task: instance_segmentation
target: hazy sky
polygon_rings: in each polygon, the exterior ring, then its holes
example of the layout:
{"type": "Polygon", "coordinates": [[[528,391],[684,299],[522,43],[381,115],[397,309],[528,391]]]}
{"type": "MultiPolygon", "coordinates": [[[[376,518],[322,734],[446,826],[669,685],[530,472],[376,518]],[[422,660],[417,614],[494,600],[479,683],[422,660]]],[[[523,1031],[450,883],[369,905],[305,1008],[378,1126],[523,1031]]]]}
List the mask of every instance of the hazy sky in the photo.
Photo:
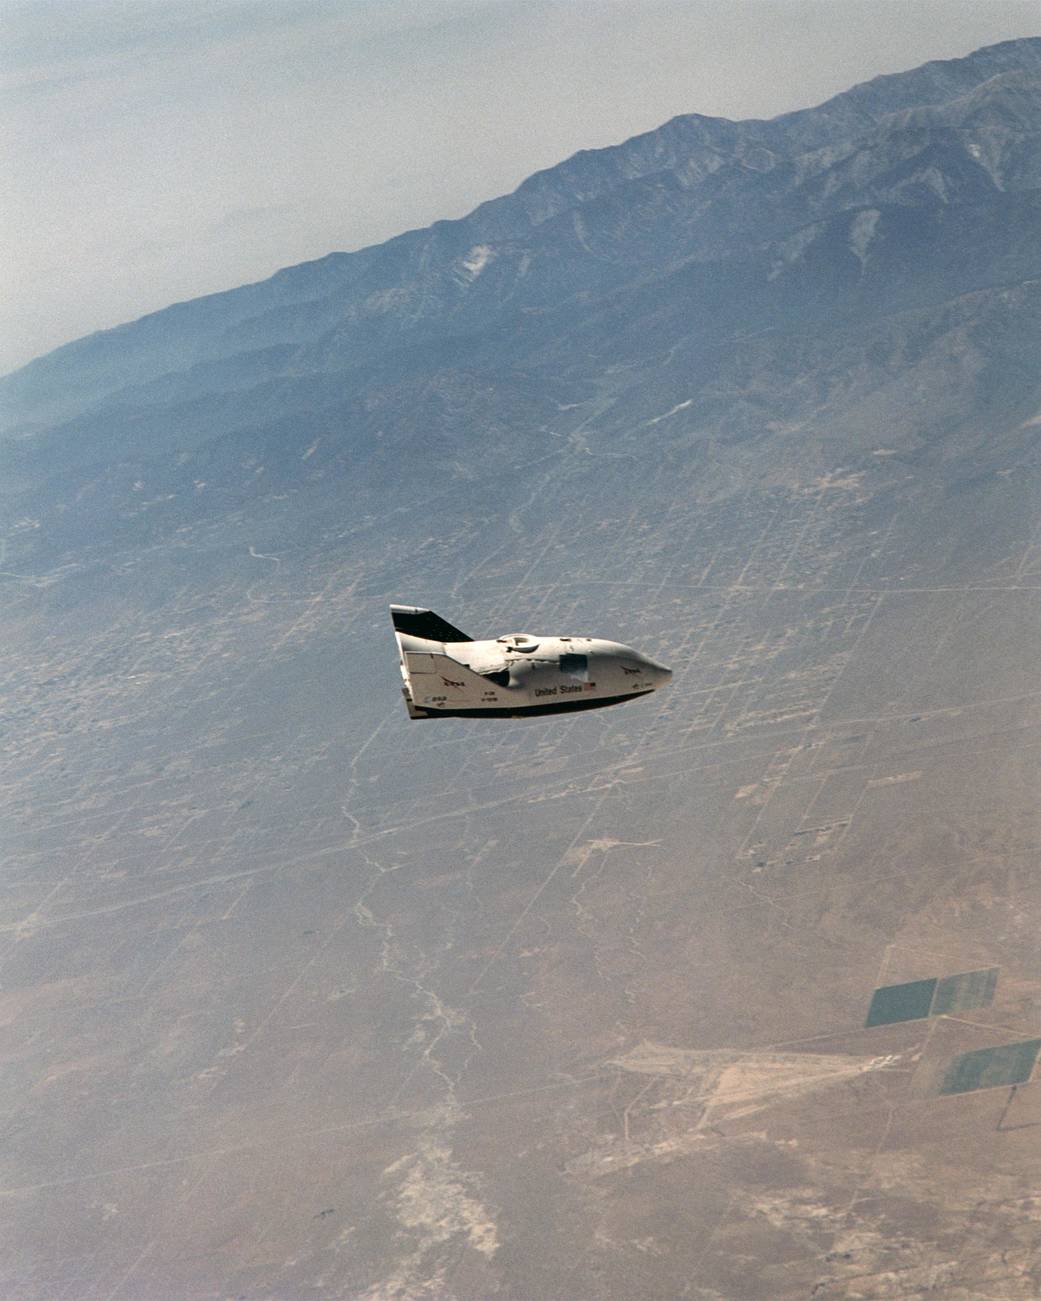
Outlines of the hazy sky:
{"type": "Polygon", "coordinates": [[[1040,0],[117,0],[0,0],[0,102],[3,266],[0,317],[0,373],[72,338],[180,300],[264,277],[278,268],[335,250],[360,247],[438,218],[457,216],[580,148],[610,144],[686,111],[735,117],[768,116],[821,100],[866,78],[1041,30],[1040,0]]]}

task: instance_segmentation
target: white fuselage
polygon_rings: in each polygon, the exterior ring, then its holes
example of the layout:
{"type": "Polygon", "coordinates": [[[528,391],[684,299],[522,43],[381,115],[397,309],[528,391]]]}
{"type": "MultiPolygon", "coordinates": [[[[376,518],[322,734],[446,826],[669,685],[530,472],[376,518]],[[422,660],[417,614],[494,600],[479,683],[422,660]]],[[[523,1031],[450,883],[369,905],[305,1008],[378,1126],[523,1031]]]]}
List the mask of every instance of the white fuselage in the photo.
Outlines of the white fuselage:
{"type": "Polygon", "coordinates": [[[460,716],[516,717],[582,710],[615,704],[650,692],[670,682],[671,670],[631,648],[615,642],[585,637],[537,637],[519,633],[484,641],[439,642],[397,632],[405,694],[411,717],[460,716]]]}

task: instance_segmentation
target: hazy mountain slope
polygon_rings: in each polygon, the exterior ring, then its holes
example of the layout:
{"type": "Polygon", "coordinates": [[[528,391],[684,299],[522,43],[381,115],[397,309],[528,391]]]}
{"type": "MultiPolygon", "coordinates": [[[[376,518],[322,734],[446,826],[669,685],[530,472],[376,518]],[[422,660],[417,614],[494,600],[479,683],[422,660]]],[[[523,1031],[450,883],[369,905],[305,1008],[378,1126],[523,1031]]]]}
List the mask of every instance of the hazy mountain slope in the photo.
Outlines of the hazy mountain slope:
{"type": "MultiPolygon", "coordinates": [[[[147,531],[212,504],[189,485],[212,478],[230,446],[308,443],[321,436],[363,473],[373,455],[371,413],[400,398],[411,409],[414,385],[462,371],[514,394],[503,424],[527,441],[532,433],[518,418],[517,392],[540,410],[550,390],[566,413],[590,385],[637,389],[628,406],[668,399],[677,366],[605,381],[602,367],[640,359],[647,367],[682,348],[681,401],[693,400],[684,427],[696,438],[699,393],[743,335],[831,329],[842,322],[946,304],[959,295],[1029,282],[1041,272],[1036,194],[1041,165],[1040,43],[1028,40],[858,88],[823,106],[763,124],[680,119],[619,149],[579,156],[460,222],[444,223],[360,254],[335,257],[285,272],[265,284],[187,304],[63,349],[5,381],[7,398],[37,433],[10,452],[15,511],[36,513],[16,492],[44,474],[56,525],[25,535],[58,544],[97,529],[133,481],[165,503],[139,522],[147,531]],[[39,417],[55,405],[78,414],[42,431],[39,417]],[[122,386],[99,403],[96,384],[122,386]],[[854,103],[857,135],[843,137],[854,103]],[[926,103],[909,108],[918,86],[926,103]]],[[[435,444],[406,432],[396,451],[421,481],[428,474],[435,444]]],[[[1036,399],[1027,374],[985,398],[1020,414],[1036,399]]],[[[264,481],[224,468],[221,491],[229,502],[264,491],[264,481]]],[[[461,406],[459,437],[494,440],[461,406]]],[[[563,438],[578,417],[542,410],[563,438]]]]}
{"type": "Polygon", "coordinates": [[[514,194],[484,205],[462,221],[441,223],[356,254],[339,254],[280,273],[267,282],[184,304],[63,348],[6,379],[0,393],[7,420],[34,425],[94,397],[217,357],[238,357],[256,348],[305,345],[326,338],[331,355],[323,364],[344,363],[426,325],[426,331],[456,330],[461,322],[481,327],[497,309],[538,310],[579,293],[595,292],[680,257],[709,255],[775,235],[815,216],[874,197],[920,185],[964,185],[976,170],[969,145],[991,163],[986,176],[1001,189],[1037,183],[1037,83],[1041,61],[1041,40],[1015,42],[866,84],[823,105],[766,122],[733,123],[691,115],[612,149],[584,153],[525,182],[514,194]],[[966,129],[973,121],[981,139],[959,139],[961,151],[948,149],[947,168],[927,156],[929,130],[966,129]],[[856,155],[856,195],[843,190],[843,162],[856,155]],[[918,136],[906,119],[911,105],[927,105],[918,136]],[[816,189],[803,190],[803,172],[825,172],[816,189]]]}

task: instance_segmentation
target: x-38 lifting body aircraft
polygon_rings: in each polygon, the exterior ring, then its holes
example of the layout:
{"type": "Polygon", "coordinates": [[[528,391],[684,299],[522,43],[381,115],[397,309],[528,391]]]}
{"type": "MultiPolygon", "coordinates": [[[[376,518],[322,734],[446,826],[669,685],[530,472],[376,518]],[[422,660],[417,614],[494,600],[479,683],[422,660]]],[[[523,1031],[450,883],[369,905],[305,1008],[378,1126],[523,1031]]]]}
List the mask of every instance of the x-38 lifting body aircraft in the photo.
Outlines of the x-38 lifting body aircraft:
{"type": "Polygon", "coordinates": [[[671,681],[671,670],[621,643],[583,637],[543,637],[513,633],[490,640],[473,640],[430,610],[402,605],[390,606],[399,653],[404,695],[409,718],[468,717],[518,718],[584,710],[613,705],[651,692],[671,681]]]}

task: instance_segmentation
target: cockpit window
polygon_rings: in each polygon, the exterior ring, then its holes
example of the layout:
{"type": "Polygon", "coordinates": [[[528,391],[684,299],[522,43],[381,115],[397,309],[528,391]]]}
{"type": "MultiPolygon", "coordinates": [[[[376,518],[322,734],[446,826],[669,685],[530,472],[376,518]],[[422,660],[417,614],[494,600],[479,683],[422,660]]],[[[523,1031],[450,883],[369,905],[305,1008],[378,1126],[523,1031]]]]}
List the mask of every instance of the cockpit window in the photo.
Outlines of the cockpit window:
{"type": "Polygon", "coordinates": [[[559,658],[559,667],[561,672],[584,681],[588,679],[588,658],[585,654],[569,653],[562,653],[559,658]]]}

